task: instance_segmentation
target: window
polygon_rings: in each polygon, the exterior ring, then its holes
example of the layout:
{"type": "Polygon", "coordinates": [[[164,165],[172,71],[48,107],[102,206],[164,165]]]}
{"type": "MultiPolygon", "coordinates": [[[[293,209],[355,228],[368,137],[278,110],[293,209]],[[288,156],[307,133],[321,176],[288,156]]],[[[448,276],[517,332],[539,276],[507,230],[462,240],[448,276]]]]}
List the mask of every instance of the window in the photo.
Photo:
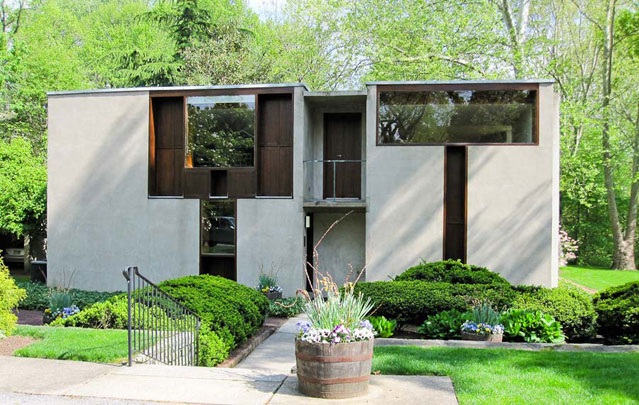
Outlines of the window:
{"type": "Polygon", "coordinates": [[[236,251],[235,241],[236,233],[235,201],[202,201],[201,206],[201,244],[200,273],[220,276],[233,280],[237,280],[235,255],[236,251]]]}
{"type": "Polygon", "coordinates": [[[463,144],[467,143],[512,144],[534,144],[537,138],[536,115],[537,90],[483,90],[387,91],[381,90],[379,95],[378,128],[378,144],[463,144]]]}
{"type": "Polygon", "coordinates": [[[255,95],[238,95],[236,96],[221,96],[187,97],[188,131],[187,136],[186,167],[223,167],[227,168],[240,167],[254,167],[255,126],[255,95]]]}

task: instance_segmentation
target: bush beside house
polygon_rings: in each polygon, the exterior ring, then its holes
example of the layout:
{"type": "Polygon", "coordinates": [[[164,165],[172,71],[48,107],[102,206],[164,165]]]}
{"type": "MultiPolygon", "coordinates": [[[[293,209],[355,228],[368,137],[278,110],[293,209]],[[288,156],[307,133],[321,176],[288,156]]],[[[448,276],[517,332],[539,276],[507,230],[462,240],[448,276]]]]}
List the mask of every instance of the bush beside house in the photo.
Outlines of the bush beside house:
{"type": "Polygon", "coordinates": [[[427,263],[423,261],[418,265],[410,268],[401,274],[394,278],[395,281],[414,281],[416,280],[434,282],[444,282],[454,284],[472,284],[511,285],[508,281],[495,272],[492,272],[486,268],[462,263],[456,260],[447,260],[443,261],[427,263]]]}
{"type": "Polygon", "coordinates": [[[4,264],[0,256],[0,339],[11,334],[13,332],[17,318],[12,311],[26,295],[25,291],[17,286],[14,280],[9,274],[9,270],[4,264]]]}
{"type": "Polygon", "coordinates": [[[633,282],[610,288],[602,291],[595,295],[593,300],[595,309],[598,315],[599,332],[609,343],[618,344],[639,344],[639,282],[633,282]]]}

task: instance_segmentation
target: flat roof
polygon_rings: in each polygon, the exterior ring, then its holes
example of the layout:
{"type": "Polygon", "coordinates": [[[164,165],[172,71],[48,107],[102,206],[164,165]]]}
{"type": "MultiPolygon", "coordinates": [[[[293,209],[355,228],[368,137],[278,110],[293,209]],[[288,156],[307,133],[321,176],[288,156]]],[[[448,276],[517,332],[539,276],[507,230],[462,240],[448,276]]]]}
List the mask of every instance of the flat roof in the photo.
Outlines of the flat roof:
{"type": "MultiPolygon", "coordinates": [[[[305,83],[280,83],[276,84],[253,84],[231,85],[191,86],[138,87],[134,88],[115,88],[95,89],[56,91],[47,92],[48,96],[80,95],[85,94],[114,93],[141,92],[172,91],[208,90],[233,89],[252,89],[273,88],[296,87],[302,87],[306,90],[305,97],[315,97],[319,98],[336,96],[357,97],[366,95],[366,90],[360,90],[311,91],[305,83]]],[[[529,83],[546,83],[551,84],[555,82],[553,79],[523,79],[521,80],[459,80],[441,81],[437,80],[431,81],[374,81],[366,82],[364,86],[375,85],[418,85],[422,84],[426,85],[435,84],[441,85],[452,84],[506,84],[529,83]]]]}
{"type": "Polygon", "coordinates": [[[306,84],[302,83],[281,83],[277,84],[253,84],[231,85],[192,86],[175,86],[153,87],[118,88],[93,89],[60,91],[47,92],[48,96],[78,95],[83,94],[108,93],[142,92],[167,91],[211,90],[228,89],[250,89],[273,88],[296,87],[302,87],[307,90],[309,90],[306,84]]]}

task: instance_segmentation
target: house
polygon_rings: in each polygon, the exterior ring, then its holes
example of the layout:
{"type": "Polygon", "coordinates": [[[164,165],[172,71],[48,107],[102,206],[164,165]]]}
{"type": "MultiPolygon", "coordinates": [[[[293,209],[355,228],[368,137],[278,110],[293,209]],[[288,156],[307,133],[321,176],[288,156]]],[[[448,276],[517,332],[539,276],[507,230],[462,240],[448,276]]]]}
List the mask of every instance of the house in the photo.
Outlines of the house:
{"type": "Polygon", "coordinates": [[[559,153],[559,99],[549,80],[514,81],[374,82],[357,91],[315,92],[300,84],[112,89],[49,93],[48,176],[48,259],[49,283],[86,289],[121,290],[126,286],[120,271],[133,264],[154,281],[201,273],[222,275],[254,287],[260,271],[275,271],[286,296],[308,285],[304,262],[311,261],[314,246],[330,225],[347,214],[318,247],[320,269],[343,281],[365,268],[364,280],[386,280],[423,260],[434,261],[450,258],[490,268],[514,283],[556,286],[558,281],[559,153]]]}

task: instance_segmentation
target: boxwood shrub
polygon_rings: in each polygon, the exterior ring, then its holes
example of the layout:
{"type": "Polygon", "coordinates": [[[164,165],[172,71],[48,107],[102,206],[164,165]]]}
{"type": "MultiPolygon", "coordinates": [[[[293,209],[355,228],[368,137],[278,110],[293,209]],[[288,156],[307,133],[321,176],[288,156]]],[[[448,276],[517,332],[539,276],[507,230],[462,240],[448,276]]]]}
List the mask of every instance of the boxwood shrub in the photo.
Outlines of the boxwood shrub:
{"type": "Polygon", "coordinates": [[[517,293],[507,284],[454,284],[442,282],[428,282],[416,280],[417,281],[394,281],[360,282],[355,287],[355,292],[371,298],[374,304],[374,315],[382,315],[392,319],[396,319],[400,325],[409,324],[421,325],[428,316],[437,314],[442,311],[455,310],[463,312],[470,309],[472,299],[483,300],[488,300],[496,307],[500,308],[511,305],[517,293]]]}
{"type": "Polygon", "coordinates": [[[456,260],[447,260],[443,261],[427,263],[423,261],[418,265],[410,268],[401,274],[394,278],[395,281],[412,281],[417,280],[433,282],[443,282],[457,284],[477,284],[510,285],[508,281],[495,272],[492,272],[486,268],[462,263],[456,260]]]}
{"type": "Polygon", "coordinates": [[[609,343],[620,344],[639,344],[639,282],[631,282],[626,284],[609,288],[602,291],[595,295],[593,300],[595,309],[598,315],[598,331],[609,343]]]}
{"type": "Polygon", "coordinates": [[[513,303],[513,308],[530,311],[539,311],[551,316],[559,322],[568,341],[573,342],[583,342],[591,340],[596,337],[596,322],[597,316],[590,296],[586,293],[573,287],[560,287],[551,289],[540,287],[530,289],[517,295],[513,303]]]}

